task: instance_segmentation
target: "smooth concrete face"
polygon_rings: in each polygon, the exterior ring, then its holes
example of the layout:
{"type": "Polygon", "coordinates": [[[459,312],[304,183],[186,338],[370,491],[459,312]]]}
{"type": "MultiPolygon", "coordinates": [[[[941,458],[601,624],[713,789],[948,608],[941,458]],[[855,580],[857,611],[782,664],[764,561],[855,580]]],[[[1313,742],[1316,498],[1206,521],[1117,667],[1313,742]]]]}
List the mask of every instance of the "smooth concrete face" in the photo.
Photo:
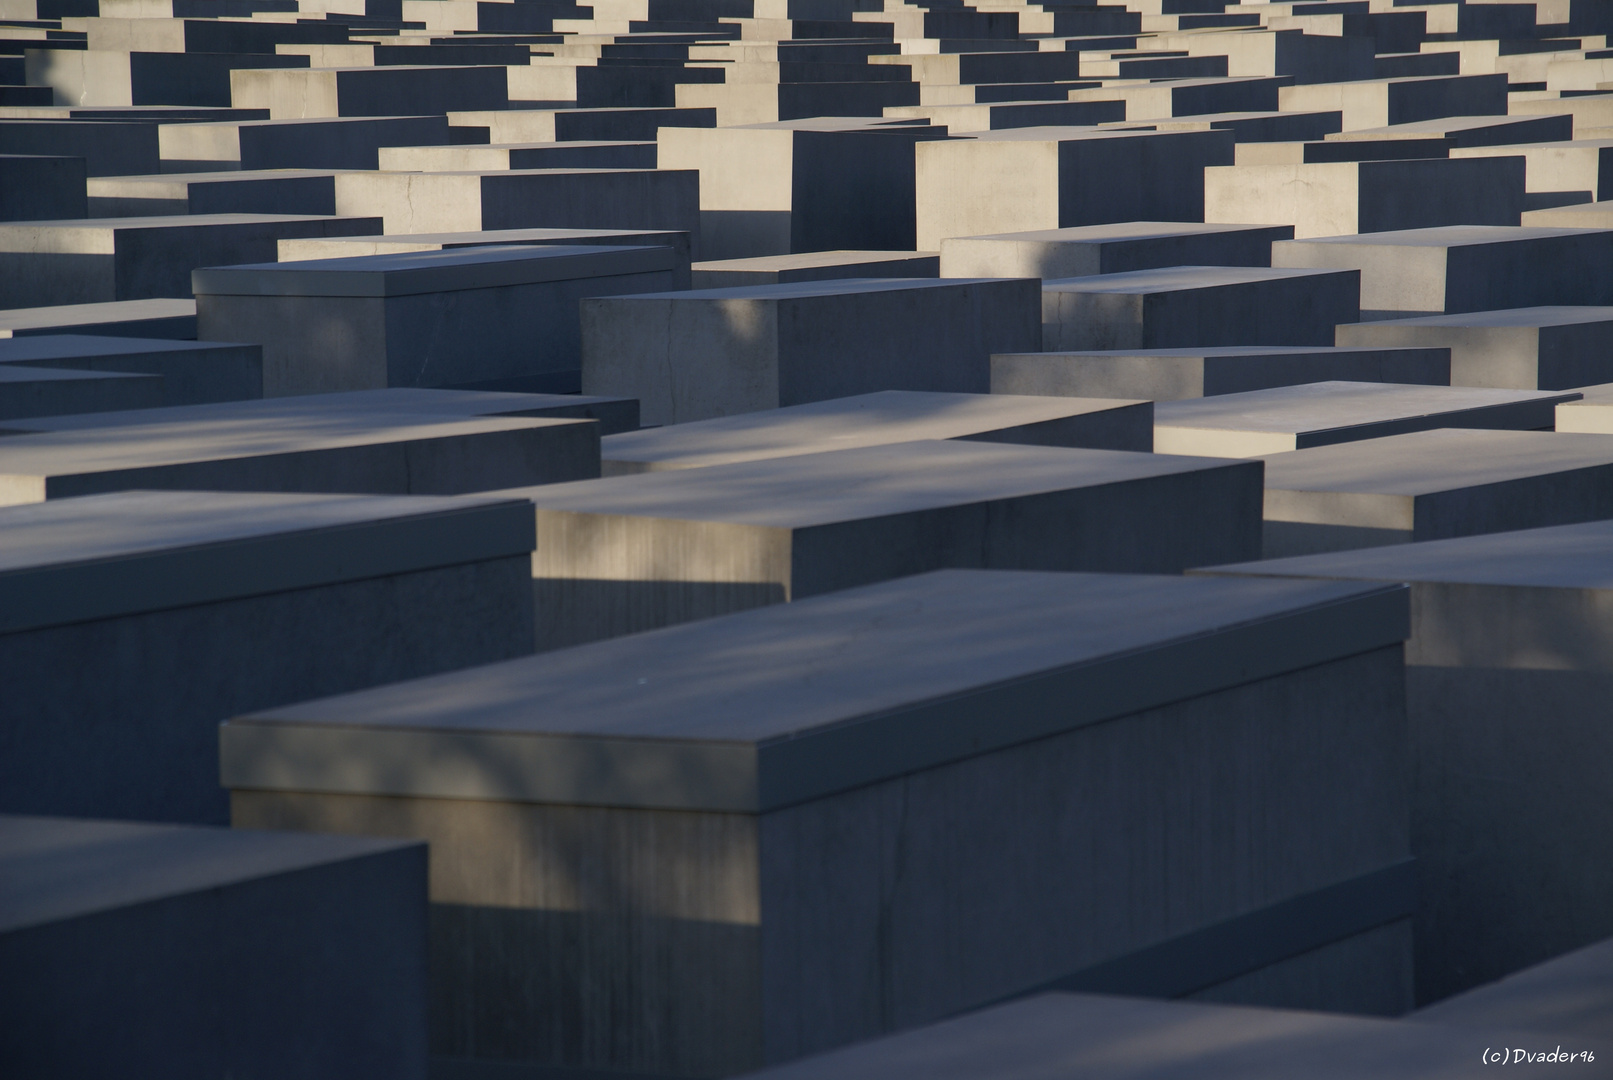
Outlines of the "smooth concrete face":
{"type": "Polygon", "coordinates": [[[1300,271],[1255,267],[1177,266],[1087,277],[1044,280],[1042,287],[1042,348],[1046,351],[1103,350],[1242,345],[1331,345],[1334,325],[1358,319],[1358,274],[1347,271],[1300,271]]]}
{"type": "Polygon", "coordinates": [[[901,443],[504,492],[536,503],[539,543],[532,565],[541,648],[551,648],[808,596],[944,566],[1172,573],[1213,560],[1219,551],[1258,552],[1259,465],[1121,452],[948,440],[901,443]]]}
{"type": "Polygon", "coordinates": [[[256,425],[283,433],[288,426],[319,433],[321,424],[349,424],[354,431],[361,425],[381,426],[484,417],[517,417],[596,420],[601,436],[637,430],[637,403],[630,399],[559,395],[410,388],[397,388],[190,406],[142,409],[85,416],[62,415],[6,425],[9,431],[62,431],[145,425],[200,424],[236,425],[242,431],[256,425]]]}
{"type": "Polygon", "coordinates": [[[335,215],[334,172],[307,170],[234,170],[209,173],[97,178],[87,184],[89,215],[99,218],[124,216],[233,213],[301,214],[335,215]]]}
{"type": "MultiPolygon", "coordinates": [[[[1555,1030],[1521,1034],[1515,1022],[1477,1028],[1435,1026],[1297,1011],[1238,1008],[1207,1004],[1057,993],[1017,1001],[758,1074],[757,1080],[1036,1080],[1052,1076],[1078,1075],[1098,1080],[1136,1077],[1240,1076],[1255,1080],[1279,1080],[1300,1075],[1326,1080],[1350,1080],[1362,1076],[1451,1080],[1474,1075],[1475,1047],[1495,1038],[1529,1053],[1555,1051],[1555,1030]]],[[[1597,1061],[1578,1060],[1572,1068],[1583,1075],[1604,1075],[1609,1043],[1604,1036],[1575,1046],[1575,1053],[1591,1052],[1597,1061]]]]}
{"type": "Polygon", "coordinates": [[[1607,937],[1613,929],[1613,878],[1600,854],[1613,839],[1613,819],[1597,787],[1613,760],[1613,744],[1605,719],[1608,692],[1613,522],[1585,523],[1268,561],[1214,571],[1247,575],[1412,583],[1413,626],[1406,656],[1413,777],[1413,846],[1419,862],[1418,1001],[1427,1004],[1607,937]]]}
{"type": "Polygon", "coordinates": [[[8,972],[0,996],[9,1020],[0,1041],[8,1075],[19,1079],[133,1073],[170,1076],[357,1074],[378,1069],[397,1077],[423,1080],[426,1074],[426,860],[424,846],[397,841],[0,815],[0,958],[8,972]]]}
{"type": "MultiPolygon", "coordinates": [[[[435,1052],[544,1065],[695,1075],[728,1074],[931,1020],[1234,919],[1260,924],[1286,899],[1401,865],[1406,855],[1399,638],[1405,631],[1401,590],[1198,591],[1185,579],[947,572],[394,688],[246,716],[224,726],[223,766],[236,824],[407,835],[432,841],[436,981],[435,1052]],[[579,995],[576,974],[624,986],[608,1010],[579,995]],[[1134,841],[1092,844],[1095,817],[1134,841]],[[542,943],[563,964],[509,962],[542,943]],[[649,954],[673,958],[637,976],[649,954]]],[[[1404,932],[1317,968],[1334,1005],[1368,985],[1387,988],[1376,1007],[1402,1009],[1408,992],[1404,932]]]]}
{"type": "Polygon", "coordinates": [[[31,308],[18,308],[0,311],[0,339],[18,337],[71,333],[95,335],[104,334],[135,338],[196,339],[196,309],[194,299],[155,299],[84,304],[70,304],[31,308]]]}
{"type": "Polygon", "coordinates": [[[1494,74],[1467,75],[1379,79],[1286,86],[1279,91],[1280,110],[1340,109],[1343,114],[1343,130],[1348,131],[1404,124],[1443,117],[1507,115],[1507,76],[1494,74]]]}
{"type": "Polygon", "coordinates": [[[66,333],[0,339],[0,366],[17,365],[107,373],[125,373],[154,376],[153,384],[159,387],[157,400],[115,407],[119,408],[145,408],[157,406],[178,406],[258,398],[262,393],[262,351],[259,346],[224,342],[161,341],[83,334],[66,333]]]}
{"type": "Polygon", "coordinates": [[[207,269],[194,274],[200,335],[263,344],[265,397],[411,386],[553,392],[575,390],[579,380],[578,300],[587,297],[665,290],[673,286],[674,253],[663,247],[509,246],[499,245],[207,269]]]}
{"type": "MultiPolygon", "coordinates": [[[[933,252],[821,251],[798,254],[703,262],[692,266],[692,286],[697,289],[724,288],[846,278],[911,278],[939,276],[939,257],[933,252]]],[[[998,275],[949,275],[963,277],[998,275]]]]}
{"type": "Polygon", "coordinates": [[[0,224],[0,292],[8,307],[56,304],[81,304],[160,297],[190,297],[190,273],[198,267],[274,259],[276,240],[286,237],[366,234],[380,231],[381,223],[377,218],[224,213],[220,214],[113,218],[0,224]]]}
{"type": "Polygon", "coordinates": [[[954,394],[883,390],[872,394],[608,436],[601,442],[602,474],[611,476],[684,469],[915,440],[947,439],[1148,452],[1152,450],[1152,406],[1146,401],[954,394]]]}
{"type": "Polygon", "coordinates": [[[1606,1040],[1609,1036],[1608,1016],[1613,1009],[1613,942],[1605,941],[1577,950],[1449,998],[1410,1014],[1407,1020],[1480,1029],[1510,1024],[1526,1029],[1571,1035],[1588,1040],[1606,1040]]]}
{"type": "Polygon", "coordinates": [[[1457,225],[1517,226],[1525,205],[1525,164],[1522,158],[1491,157],[1469,160],[1434,158],[1378,161],[1305,161],[1275,164],[1235,164],[1204,170],[1204,218],[1209,221],[1276,220],[1291,225],[1300,239],[1457,225]]]}
{"type": "Polygon", "coordinates": [[[161,376],[85,371],[56,370],[13,364],[0,366],[0,424],[70,413],[88,413],[112,410],[146,408],[162,403],[163,389],[161,376]]]}
{"type": "Polygon", "coordinates": [[[1580,401],[1566,402],[1558,406],[1556,414],[1556,430],[1566,432],[1613,433],[1613,395],[1613,384],[1598,384],[1578,388],[1583,395],[1580,401]]]}
{"type": "Polygon", "coordinates": [[[1613,301],[1613,286],[1597,268],[1613,259],[1613,231],[1559,228],[1460,226],[1274,243],[1273,266],[1359,269],[1361,273],[1361,307],[1364,312],[1398,312],[1407,317],[1522,308],[1540,305],[1606,305],[1613,301]]]}
{"type": "Polygon", "coordinates": [[[0,760],[0,811],[211,823],[227,820],[217,772],[217,723],[243,711],[526,654],[533,646],[530,583],[531,509],[519,503],[485,499],[136,492],[0,509],[0,674],[12,688],[0,701],[0,724],[9,750],[0,760]]]}
{"type": "Polygon", "coordinates": [[[509,481],[548,483],[598,476],[598,424],[590,420],[308,411],[295,416],[213,408],[199,418],[16,434],[0,440],[0,504],[7,505],[140,488],[205,490],[447,495],[512,486],[509,481]]]}
{"type": "Polygon", "coordinates": [[[1246,347],[998,354],[992,356],[992,393],[1086,397],[1135,397],[1158,401],[1203,397],[1324,381],[1449,385],[1449,349],[1440,348],[1303,348],[1260,346],[1246,347]]]}
{"type": "Polygon", "coordinates": [[[1044,279],[1078,277],[1183,265],[1270,266],[1270,243],[1294,237],[1290,226],[1230,225],[1143,221],[988,236],[949,237],[941,242],[941,272],[942,277],[1039,277],[1044,279]]]}
{"type": "MultiPolygon", "coordinates": [[[[162,171],[169,172],[282,169],[287,168],[372,170],[378,168],[378,148],[382,146],[441,145],[451,139],[445,116],[405,116],[242,120],[211,123],[165,123],[158,126],[162,171]]],[[[154,168],[127,170],[131,173],[150,173],[160,171],[154,168]]]]}
{"type": "Polygon", "coordinates": [[[1529,192],[1572,192],[1590,196],[1586,202],[1613,198],[1613,140],[1543,141],[1533,145],[1511,146],[1488,146],[1452,149],[1452,158],[1512,155],[1524,157],[1527,168],[1526,184],[1529,192]]]}
{"type": "MultiPolygon", "coordinates": [[[[1087,128],[1030,128],[976,133],[972,138],[922,142],[916,148],[917,247],[937,251],[945,239],[1131,221],[1200,221],[1204,219],[1203,178],[1206,167],[1232,164],[1233,135],[1225,131],[1153,132],[1100,130],[1087,128]]],[[[1256,213],[1235,220],[1268,220],[1256,213]]]]}
{"type": "Polygon", "coordinates": [[[1156,404],[1155,413],[1155,450],[1161,453],[1196,454],[1224,457],[1250,457],[1440,427],[1550,429],[1556,403],[1576,399],[1577,394],[1373,383],[1324,382],[1156,404]]]}
{"type": "Polygon", "coordinates": [[[1451,385],[1553,390],[1581,387],[1613,380],[1613,307],[1555,306],[1469,312],[1462,314],[1406,319],[1395,319],[1339,326],[1335,337],[1340,345],[1371,346],[1435,346],[1451,350],[1451,385]]]}
{"type": "Polygon", "coordinates": [[[849,279],[843,280],[583,300],[582,309],[582,388],[585,393],[637,397],[645,424],[680,423],[889,389],[982,393],[989,387],[989,354],[1038,346],[1039,283],[1030,279],[849,279]]]}
{"type": "Polygon", "coordinates": [[[1444,428],[1276,454],[1266,458],[1263,558],[1277,558],[1390,543],[1403,543],[1613,518],[1613,437],[1542,431],[1479,430],[1444,428]]]}

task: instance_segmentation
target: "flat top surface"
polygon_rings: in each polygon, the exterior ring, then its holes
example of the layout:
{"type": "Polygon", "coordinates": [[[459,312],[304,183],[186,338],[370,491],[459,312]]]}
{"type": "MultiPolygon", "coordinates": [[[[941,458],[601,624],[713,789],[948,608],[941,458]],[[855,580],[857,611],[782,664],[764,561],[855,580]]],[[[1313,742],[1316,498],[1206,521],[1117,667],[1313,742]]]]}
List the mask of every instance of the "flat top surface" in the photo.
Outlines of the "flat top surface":
{"type": "Polygon", "coordinates": [[[1283,244],[1349,244],[1372,247],[1434,247],[1441,248],[1569,237],[1611,231],[1597,229],[1518,226],[1458,225],[1450,226],[1278,241],[1283,244]]]}
{"type": "Polygon", "coordinates": [[[1332,381],[1156,403],[1155,426],[1293,433],[1327,430],[1405,418],[1436,415],[1531,402],[1556,402],[1577,399],[1577,391],[1561,392],[1332,381]]]}
{"type": "Polygon", "coordinates": [[[1400,581],[1597,589],[1613,589],[1613,520],[1584,523],[1328,553],[1218,567],[1202,572],[1369,581],[1400,581]]]}
{"type": "Polygon", "coordinates": [[[766,256],[693,263],[692,269],[698,271],[763,271],[832,266],[856,266],[881,262],[904,261],[937,257],[937,252],[856,250],[831,250],[781,255],[766,256]]]}
{"type": "Polygon", "coordinates": [[[352,220],[353,215],[218,213],[220,214],[163,215],[73,219],[0,223],[0,236],[9,233],[23,234],[44,230],[81,229],[86,230],[143,230],[316,221],[352,220]]]}
{"type": "Polygon", "coordinates": [[[875,393],[607,436],[602,440],[601,455],[606,461],[673,463],[680,467],[700,467],[730,462],[928,439],[949,439],[1141,404],[1120,399],[946,393],[910,391],[883,391],[875,393]]]}
{"type": "Polygon", "coordinates": [[[1613,464],[1613,435],[1501,430],[1445,428],[1291,451],[1266,456],[1266,490],[1349,492],[1415,496],[1613,464]]]}
{"type": "Polygon", "coordinates": [[[916,441],[673,471],[512,489],[500,494],[530,499],[541,510],[724,522],[774,528],[800,527],[1116,483],[1232,466],[1232,462],[1215,459],[1103,450],[1026,446],[968,441],[916,441]]]}
{"type": "Polygon", "coordinates": [[[132,491],[0,507],[0,576],[64,565],[118,559],[210,545],[449,513],[493,505],[506,500],[463,496],[382,496],[262,493],[132,491]]]}
{"type": "MultiPolygon", "coordinates": [[[[160,353],[204,352],[218,349],[239,348],[258,349],[256,345],[239,345],[228,342],[176,341],[148,338],[125,338],[97,335],[59,334],[0,339],[0,364],[115,356],[142,356],[160,353]]],[[[183,301],[193,306],[195,301],[183,301]]]]}
{"type": "MultiPolygon", "coordinates": [[[[1511,1029],[1480,1030],[1322,1013],[1057,993],[1025,999],[757,1072],[756,1080],[1198,1080],[1358,1080],[1365,1077],[1453,1080],[1485,1074],[1478,1058],[1487,1045],[1553,1051],[1556,1040],[1518,1035],[1511,1029]]],[[[1597,1077],[1608,1075],[1604,1041],[1597,1041],[1595,1063],[1532,1066],[1597,1077]]]]}
{"type": "Polygon", "coordinates": [[[1411,1014],[1409,1020],[1443,1024],[1456,1024],[1479,1029],[1505,1025],[1606,1039],[1610,1030],[1609,1016],[1613,1016],[1613,940],[1591,945],[1447,999],[1411,1014]]]}
{"type": "Polygon", "coordinates": [[[261,456],[579,424],[594,423],[589,420],[531,417],[467,417],[450,414],[363,413],[356,411],[309,412],[292,420],[272,414],[228,416],[189,421],[107,426],[20,433],[0,439],[0,476],[59,476],[261,456]]]}
{"type": "Polygon", "coordinates": [[[313,833],[285,833],[126,822],[0,815],[0,933],[349,859],[412,847],[411,842],[313,833]]]}
{"type": "Polygon", "coordinates": [[[377,689],[266,711],[250,719],[280,723],[491,732],[561,733],[578,736],[767,743],[821,727],[1070,665],[1090,664],[1175,641],[1197,638],[1300,609],[1333,605],[1366,594],[1336,585],[1278,588],[1229,587],[1231,579],[950,569],[377,689]]]}
{"type": "Polygon", "coordinates": [[[842,278],[818,281],[750,285],[728,288],[652,293],[641,293],[603,298],[613,303],[646,300],[692,299],[699,300],[730,299],[784,300],[831,296],[944,288],[973,284],[986,284],[1006,280],[1033,280],[1037,279],[933,278],[842,278]]]}
{"type": "Polygon", "coordinates": [[[1492,327],[1539,327],[1613,322],[1613,307],[1599,306],[1542,306],[1525,308],[1483,311],[1399,319],[1376,320],[1372,325],[1407,326],[1492,327]]]}
{"type": "Polygon", "coordinates": [[[1133,294],[1178,291],[1336,274],[1342,272],[1335,269],[1197,266],[1179,266],[1088,276],[1044,280],[1043,291],[1092,293],[1133,294]]]}
{"type": "MultiPolygon", "coordinates": [[[[269,430],[294,437],[304,424],[309,432],[353,430],[367,423],[372,427],[437,421],[445,417],[514,416],[548,409],[572,408],[632,400],[619,398],[420,388],[391,388],[34,418],[0,422],[0,430],[57,431],[168,424],[269,425],[269,430]]],[[[24,342],[62,340],[56,337],[13,339],[24,342]]],[[[0,340],[0,357],[4,357],[4,346],[11,342],[0,340]]]]}
{"type": "Polygon", "coordinates": [[[195,299],[154,298],[148,299],[0,310],[0,330],[27,329],[42,327],[77,325],[169,318],[196,317],[195,299]]]}
{"type": "Polygon", "coordinates": [[[946,244],[960,243],[1014,241],[1045,243],[1104,243],[1178,236],[1191,236],[1266,230],[1292,227],[1277,225],[1134,221],[1130,222],[950,238],[944,240],[946,244]]]}

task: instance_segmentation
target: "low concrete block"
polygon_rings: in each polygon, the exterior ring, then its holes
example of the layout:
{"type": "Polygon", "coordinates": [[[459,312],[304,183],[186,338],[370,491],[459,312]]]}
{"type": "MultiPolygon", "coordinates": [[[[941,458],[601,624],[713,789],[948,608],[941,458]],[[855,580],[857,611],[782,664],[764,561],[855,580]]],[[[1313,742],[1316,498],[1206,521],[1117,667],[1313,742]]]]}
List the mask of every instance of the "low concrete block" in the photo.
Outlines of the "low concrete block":
{"type": "Polygon", "coordinates": [[[945,238],[941,245],[941,277],[1016,277],[1067,278],[1187,265],[1270,266],[1270,243],[1294,237],[1291,226],[1201,224],[1177,222],[1130,222],[996,235],[945,238]]]}
{"type": "MultiPolygon", "coordinates": [[[[222,768],[237,826],[366,832],[431,840],[435,974],[432,1052],[530,1065],[715,1076],[817,1052],[1104,968],[1148,978],[1144,957],[1193,935],[1234,932],[1233,963],[1171,975],[1179,992],[1280,972],[1270,941],[1292,899],[1348,893],[1407,872],[1401,646],[1406,617],[1403,590],[1320,584],[1282,587],[1171,577],[948,571],[358,695],[245,715],[223,726],[222,768]],[[601,982],[624,988],[606,1004],[583,989],[601,982]]],[[[1357,934],[1358,911],[1288,939],[1301,951],[1330,933],[1353,939],[1318,957],[1317,1001],[1394,1011],[1407,1002],[1406,889],[1391,890],[1378,934],[1357,934]]],[[[1227,997],[1259,1002],[1261,990],[1232,985],[1227,997]]]]}
{"type": "Polygon", "coordinates": [[[11,155],[49,156],[85,159],[85,176],[146,174],[158,171],[158,133],[152,124],[64,118],[60,119],[0,119],[0,153],[11,155]]]}
{"type": "Polygon", "coordinates": [[[1412,832],[1419,884],[1416,944],[1418,1001],[1426,1004],[1608,937],[1613,930],[1613,878],[1600,854],[1613,839],[1613,816],[1598,789],[1613,760],[1605,706],[1610,689],[1607,573],[1613,554],[1613,522],[1593,522],[1275,560],[1216,571],[1251,576],[1412,583],[1412,632],[1406,647],[1407,705],[1411,731],[1412,832]]]}
{"type": "Polygon", "coordinates": [[[671,289],[674,254],[664,247],[498,246],[202,269],[193,274],[201,336],[260,343],[264,350],[264,397],[410,385],[553,392],[576,391],[580,379],[578,301],[583,297],[671,289]]]}
{"type": "Polygon", "coordinates": [[[118,301],[84,304],[67,304],[33,308],[19,308],[0,311],[0,338],[66,334],[111,335],[134,338],[196,339],[195,301],[191,299],[155,298],[143,300],[118,301]]]}
{"type": "Polygon", "coordinates": [[[141,409],[161,404],[163,395],[161,376],[39,368],[15,364],[0,364],[0,422],[8,423],[25,418],[126,409],[141,409]]]}
{"type": "Polygon", "coordinates": [[[376,1069],[410,1080],[426,1077],[426,854],[423,845],[390,840],[0,815],[0,959],[7,971],[0,999],[10,1019],[0,1035],[0,1057],[16,1080],[135,1072],[196,1080],[224,1075],[359,1075],[376,1069]]]}
{"type": "MultiPolygon", "coordinates": [[[[939,275],[939,256],[932,252],[825,251],[799,254],[701,262],[692,267],[692,286],[697,289],[727,288],[846,278],[908,278],[935,277],[939,275]]],[[[974,275],[958,274],[953,277],[988,276],[1025,276],[1016,274],[1000,275],[974,275]]]]}
{"type": "Polygon", "coordinates": [[[1441,427],[1499,428],[1518,430],[1551,429],[1555,404],[1579,395],[1548,392],[1332,381],[1160,403],[1155,408],[1155,448],[1157,452],[1225,457],[1250,457],[1441,427]]]}
{"type": "Polygon", "coordinates": [[[1586,386],[1613,379],[1613,307],[1556,306],[1470,311],[1459,314],[1342,325],[1336,331],[1340,345],[1444,347],[1451,351],[1451,385],[1553,390],[1586,386]]]}
{"type": "Polygon", "coordinates": [[[1613,436],[1535,431],[1442,428],[1271,455],[1267,458],[1263,558],[1278,558],[1385,544],[1415,542],[1613,518],[1613,436]]]}
{"type": "Polygon", "coordinates": [[[1609,992],[1610,974],[1613,970],[1613,942],[1605,941],[1581,948],[1446,999],[1408,1015],[1410,1021],[1465,1027],[1472,1030],[1492,1029],[1508,1024],[1523,1028],[1575,1036],[1600,1043],[1607,1038],[1607,1017],[1613,998],[1609,992]]]}
{"type": "Polygon", "coordinates": [[[243,213],[295,215],[335,215],[334,172],[298,169],[235,171],[128,177],[100,177],[86,183],[90,215],[98,218],[198,214],[243,213]]]}
{"type": "Polygon", "coordinates": [[[1301,271],[1260,267],[1174,266],[1169,268],[1046,280],[1042,284],[1042,350],[1051,351],[1137,349],[1242,345],[1326,345],[1332,343],[1334,326],[1358,319],[1359,274],[1348,271],[1301,271]]]}
{"type": "Polygon", "coordinates": [[[161,297],[190,298],[192,270],[202,266],[273,260],[278,238],[375,233],[382,227],[379,218],[252,214],[210,214],[112,218],[0,224],[0,306],[15,307],[91,303],[161,297]]]}
{"type": "Polygon", "coordinates": [[[1040,283],[1027,279],[850,279],[833,281],[589,299],[582,302],[582,387],[585,393],[638,397],[645,424],[679,423],[889,389],[984,393],[989,385],[989,354],[1006,349],[1033,347],[1039,340],[1036,317],[1040,283]]]}
{"type": "Polygon", "coordinates": [[[231,102],[237,108],[267,108],[271,119],[296,119],[330,117],[389,117],[403,115],[438,115],[453,110],[503,109],[508,106],[506,70],[503,66],[462,66],[388,65],[377,67],[331,68],[238,69],[230,72],[231,102]]]}
{"type": "MultiPolygon", "coordinates": [[[[377,169],[379,147],[447,144],[451,140],[447,118],[437,115],[241,120],[206,123],[165,123],[157,131],[163,171],[177,173],[218,170],[317,169],[377,169]]],[[[128,171],[144,173],[160,171],[154,165],[149,169],[128,171]]]]}
{"type": "Polygon", "coordinates": [[[0,759],[0,811],[221,824],[227,812],[217,773],[217,723],[251,709],[522,655],[532,649],[529,555],[533,522],[529,506],[497,499],[161,492],[131,492],[0,509],[5,556],[0,661],[9,690],[0,700],[0,725],[9,751],[0,759]]]}
{"type": "Polygon", "coordinates": [[[1450,351],[1444,348],[1300,348],[1276,346],[1231,347],[1010,354],[992,356],[992,393],[1084,397],[1133,397],[1159,401],[1193,398],[1326,381],[1450,385],[1450,351]]]}
{"type": "Polygon", "coordinates": [[[1286,86],[1279,91],[1279,110],[1307,111],[1334,109],[1343,112],[1343,130],[1383,127],[1446,117],[1508,114],[1507,77],[1503,74],[1473,74],[1465,75],[1391,78],[1286,86]]]}
{"type": "Polygon", "coordinates": [[[147,404],[131,404],[108,407],[130,409],[160,406],[177,406],[258,398],[262,396],[262,355],[260,346],[225,342],[170,341],[67,333],[0,338],[0,367],[15,365],[105,373],[123,373],[156,376],[149,384],[157,388],[157,398],[147,404]]]}
{"type": "Polygon", "coordinates": [[[653,169],[657,167],[657,148],[653,138],[648,141],[551,141],[495,144],[406,147],[383,147],[379,153],[379,167],[386,171],[417,171],[434,172],[485,171],[499,169],[598,168],[653,169]]]}
{"type": "Polygon", "coordinates": [[[1613,230],[1520,227],[1506,228],[1469,225],[1352,236],[1336,236],[1274,243],[1273,266],[1360,269],[1362,312],[1401,312],[1408,316],[1515,309],[1540,305],[1613,305],[1613,281],[1598,270],[1613,259],[1613,230]]]}
{"type": "Polygon", "coordinates": [[[1110,399],[1025,397],[900,391],[881,392],[607,436],[600,444],[604,477],[692,468],[918,440],[946,439],[1148,452],[1152,450],[1152,407],[1149,402],[1110,399]]]}

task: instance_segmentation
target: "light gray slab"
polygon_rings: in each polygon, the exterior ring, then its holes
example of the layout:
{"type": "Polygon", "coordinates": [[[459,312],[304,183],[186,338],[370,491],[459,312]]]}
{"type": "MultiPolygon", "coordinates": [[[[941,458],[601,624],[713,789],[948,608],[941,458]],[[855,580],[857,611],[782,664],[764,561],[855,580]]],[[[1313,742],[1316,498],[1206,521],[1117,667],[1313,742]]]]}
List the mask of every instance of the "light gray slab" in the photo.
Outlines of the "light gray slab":
{"type": "Polygon", "coordinates": [[[533,537],[531,507],[518,501],[497,498],[192,492],[125,492],[0,509],[0,632],[10,632],[344,581],[361,565],[367,577],[444,566],[531,551],[533,537]]]}
{"type": "Polygon", "coordinates": [[[954,439],[1143,451],[1152,450],[1152,409],[1148,402],[1131,400],[958,394],[912,391],[882,391],[876,393],[608,436],[601,443],[603,475],[614,476],[707,466],[917,440],[954,439]]]}
{"type": "Polygon", "coordinates": [[[692,285],[696,290],[811,280],[884,277],[914,278],[938,275],[939,259],[935,252],[835,250],[701,262],[691,265],[692,285]]]}
{"type": "Polygon", "coordinates": [[[1079,277],[1181,265],[1270,266],[1270,243],[1293,237],[1293,226],[1138,221],[990,235],[945,238],[941,246],[941,274],[948,277],[995,276],[1057,278],[1079,277]]]}
{"type": "Polygon", "coordinates": [[[1405,634],[1405,603],[1399,590],[1217,582],[1196,579],[984,571],[941,571],[762,610],[245,717],[226,723],[222,736],[223,783],[229,787],[758,812],[950,760],[1392,643],[1405,634]],[[966,698],[989,687],[1004,696],[1002,710],[979,711],[966,698]],[[1069,708],[1048,714],[1028,703],[1068,693],[1069,708]]]}
{"type": "MultiPolygon", "coordinates": [[[[1287,1080],[1298,1075],[1324,1080],[1357,1080],[1362,1076],[1451,1080],[1488,1075],[1480,1056],[1486,1049],[1554,1052],[1557,1041],[1552,1033],[1519,1034],[1515,1026],[1477,1030],[1416,1025],[1381,1019],[1309,1012],[1049,993],[753,1074],[757,1080],[1062,1080],[1076,1076],[1092,1080],[1287,1080]]],[[[1597,1060],[1567,1066],[1535,1065],[1585,1076],[1611,1075],[1605,1040],[1562,1046],[1563,1051],[1592,1052],[1597,1060]]]]}
{"type": "Polygon", "coordinates": [[[1337,327],[1336,340],[1342,346],[1433,346],[1451,349],[1451,381],[1452,385],[1552,389],[1580,387],[1613,379],[1613,306],[1539,306],[1366,322],[1337,327]]]}
{"type": "Polygon", "coordinates": [[[1157,452],[1247,457],[1438,427],[1537,429],[1550,428],[1556,403],[1577,399],[1577,393],[1345,382],[1325,382],[1156,404],[1155,445],[1157,452]]]}
{"type": "MultiPolygon", "coordinates": [[[[316,427],[326,417],[338,423],[418,423],[430,417],[536,417],[598,420],[603,434],[637,429],[637,403],[631,399],[575,395],[453,390],[426,388],[390,388],[371,390],[101,413],[91,416],[55,416],[5,424],[5,430],[42,432],[185,423],[263,425],[313,423],[316,427]]],[[[0,365],[5,363],[5,343],[0,341],[0,365]]],[[[59,338],[20,339],[25,342],[61,340],[59,338]]]]}
{"type": "Polygon", "coordinates": [[[323,834],[287,833],[98,820],[0,815],[0,934],[287,873],[362,856],[417,846],[411,841],[323,834]]]}
{"type": "Polygon", "coordinates": [[[992,393],[1146,398],[1156,401],[1203,397],[1329,380],[1439,385],[1448,385],[1450,368],[1448,348],[1373,348],[1262,346],[999,354],[992,357],[992,393]]]}
{"type": "Polygon", "coordinates": [[[0,338],[69,333],[82,334],[103,334],[136,338],[194,339],[196,335],[196,307],[194,299],[155,298],[147,299],[11,309],[0,311],[0,338]]]}

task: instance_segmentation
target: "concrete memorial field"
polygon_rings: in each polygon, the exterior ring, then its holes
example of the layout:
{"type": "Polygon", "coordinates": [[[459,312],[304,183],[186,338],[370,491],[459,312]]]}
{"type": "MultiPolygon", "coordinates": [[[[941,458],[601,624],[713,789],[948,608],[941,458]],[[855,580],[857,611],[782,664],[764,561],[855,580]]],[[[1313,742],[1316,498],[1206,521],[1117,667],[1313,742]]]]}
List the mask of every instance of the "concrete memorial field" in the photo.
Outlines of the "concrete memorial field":
{"type": "Polygon", "coordinates": [[[1613,0],[0,0],[0,1045],[0,1078],[159,1076],[176,1080],[723,1080],[735,1076],[985,1080],[1475,1077],[1502,1063],[1613,1076],[1613,764],[1607,731],[1613,529],[1613,0]]]}

